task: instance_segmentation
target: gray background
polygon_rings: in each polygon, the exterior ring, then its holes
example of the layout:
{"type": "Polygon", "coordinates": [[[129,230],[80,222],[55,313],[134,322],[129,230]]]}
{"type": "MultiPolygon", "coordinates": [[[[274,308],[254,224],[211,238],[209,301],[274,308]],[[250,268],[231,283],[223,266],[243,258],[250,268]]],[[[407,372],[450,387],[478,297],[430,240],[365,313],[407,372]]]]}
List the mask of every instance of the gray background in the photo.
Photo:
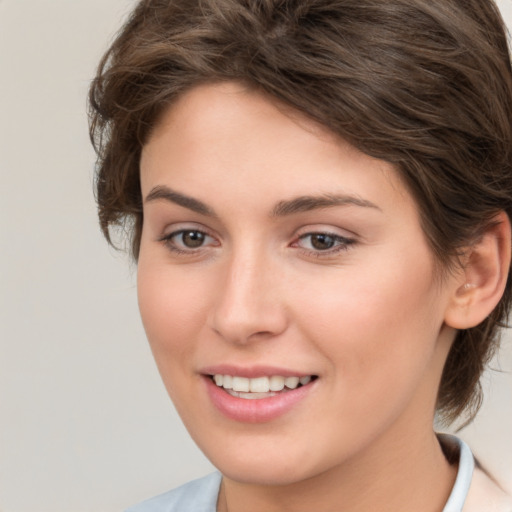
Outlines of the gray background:
{"type": "MultiPolygon", "coordinates": [[[[85,102],[87,88],[101,54],[134,2],[127,0],[0,0],[0,174],[2,195],[0,213],[2,248],[0,255],[0,512],[48,512],[115,511],[209,471],[211,467],[188,438],[161,385],[138,317],[135,288],[135,270],[122,255],[107,247],[98,230],[92,190],[94,155],[88,141],[85,102]]],[[[476,422],[462,433],[480,457],[512,490],[512,336],[507,335],[498,365],[505,371],[486,375],[487,400],[476,422]]],[[[512,27],[512,0],[499,1],[504,15],[512,27]]]]}

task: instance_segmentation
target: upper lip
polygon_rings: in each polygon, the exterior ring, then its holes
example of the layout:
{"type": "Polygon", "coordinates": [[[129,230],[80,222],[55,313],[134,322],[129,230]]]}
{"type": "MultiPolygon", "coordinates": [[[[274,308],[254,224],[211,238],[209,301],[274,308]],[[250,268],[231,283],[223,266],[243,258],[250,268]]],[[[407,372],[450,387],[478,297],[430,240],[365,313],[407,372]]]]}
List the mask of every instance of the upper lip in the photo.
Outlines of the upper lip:
{"type": "Polygon", "coordinates": [[[227,375],[244,377],[249,378],[254,378],[266,376],[269,377],[274,376],[293,377],[304,377],[314,375],[313,373],[273,366],[260,365],[248,366],[239,366],[228,364],[221,364],[204,367],[200,371],[200,373],[206,375],[227,375]]]}

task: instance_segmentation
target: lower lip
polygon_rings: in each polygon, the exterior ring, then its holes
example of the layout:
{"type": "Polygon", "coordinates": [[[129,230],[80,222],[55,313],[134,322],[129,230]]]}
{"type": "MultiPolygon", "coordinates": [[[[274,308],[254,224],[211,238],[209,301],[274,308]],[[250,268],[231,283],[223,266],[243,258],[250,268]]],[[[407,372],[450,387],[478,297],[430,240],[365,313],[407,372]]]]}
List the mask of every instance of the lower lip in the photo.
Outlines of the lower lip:
{"type": "Polygon", "coordinates": [[[285,392],[281,392],[274,396],[266,398],[256,399],[245,399],[233,396],[228,393],[222,388],[216,385],[209,376],[204,376],[204,378],[209,396],[213,403],[220,412],[231,420],[247,423],[260,423],[269,422],[280,417],[288,412],[308,395],[314,386],[315,381],[303,386],[285,392]]]}

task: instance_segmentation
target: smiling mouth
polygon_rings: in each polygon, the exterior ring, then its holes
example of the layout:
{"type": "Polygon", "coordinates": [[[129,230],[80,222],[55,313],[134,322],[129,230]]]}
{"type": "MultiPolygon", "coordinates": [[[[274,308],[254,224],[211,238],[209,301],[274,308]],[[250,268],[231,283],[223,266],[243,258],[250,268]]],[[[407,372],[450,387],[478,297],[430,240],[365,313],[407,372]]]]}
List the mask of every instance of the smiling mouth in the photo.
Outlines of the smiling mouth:
{"type": "Polygon", "coordinates": [[[307,385],[318,378],[314,375],[300,377],[296,376],[285,377],[276,375],[269,377],[265,376],[253,378],[249,378],[229,375],[216,374],[209,376],[217,387],[223,388],[228,394],[234,397],[246,399],[260,399],[273,397],[285,392],[288,392],[307,385]]]}

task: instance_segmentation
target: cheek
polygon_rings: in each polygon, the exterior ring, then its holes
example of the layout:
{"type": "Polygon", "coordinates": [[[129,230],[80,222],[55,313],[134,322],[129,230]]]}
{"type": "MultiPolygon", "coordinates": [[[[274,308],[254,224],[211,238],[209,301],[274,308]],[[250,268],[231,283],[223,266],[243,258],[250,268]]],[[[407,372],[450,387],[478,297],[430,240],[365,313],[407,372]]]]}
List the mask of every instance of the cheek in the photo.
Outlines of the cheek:
{"type": "Polygon", "coordinates": [[[193,352],[196,332],[204,323],[204,307],[200,300],[204,293],[199,293],[193,280],[185,282],[169,270],[168,266],[155,263],[147,264],[142,257],[138,267],[138,295],[139,307],[146,334],[162,377],[166,381],[176,368],[183,368],[183,361],[193,352]]]}
{"type": "Polygon", "coordinates": [[[434,352],[442,320],[442,311],[430,269],[430,261],[421,254],[411,256],[408,261],[396,261],[393,266],[382,257],[382,264],[364,268],[366,272],[358,272],[356,268],[341,272],[336,278],[325,282],[301,295],[302,327],[329,361],[337,381],[348,390],[357,390],[378,401],[389,394],[390,388],[401,394],[413,388],[424,373],[434,352]],[[422,272],[417,271],[417,267],[426,269],[422,272]]]}

